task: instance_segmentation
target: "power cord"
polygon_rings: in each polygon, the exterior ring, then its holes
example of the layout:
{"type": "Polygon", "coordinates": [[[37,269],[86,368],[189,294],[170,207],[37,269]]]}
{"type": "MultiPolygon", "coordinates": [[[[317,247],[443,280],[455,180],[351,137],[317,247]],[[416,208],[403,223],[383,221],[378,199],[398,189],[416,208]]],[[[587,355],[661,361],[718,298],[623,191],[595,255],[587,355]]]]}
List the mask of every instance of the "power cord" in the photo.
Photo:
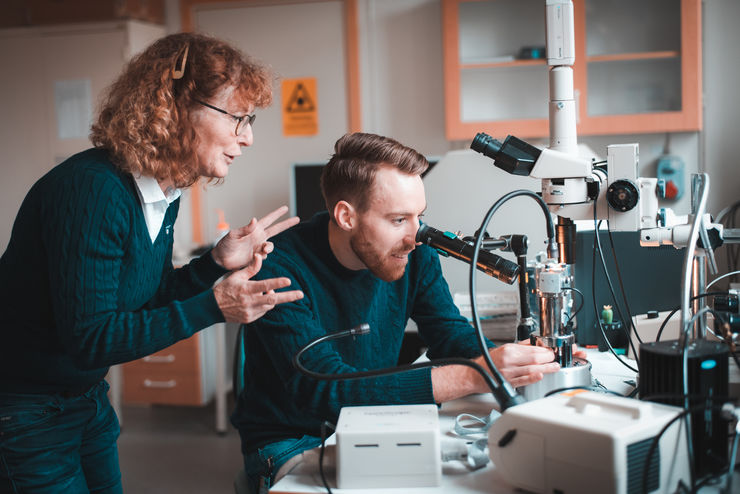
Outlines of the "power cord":
{"type": "MultiPolygon", "coordinates": [[[[640,344],[643,343],[642,339],[637,331],[632,318],[632,312],[629,306],[620,269],[613,236],[611,230],[607,229],[610,242],[616,272],[621,292],[623,302],[629,319],[628,320],[634,334],[640,344]]],[[[615,298],[615,305],[617,302],[615,298]]]]}
{"type": "MultiPolygon", "coordinates": [[[[646,457],[646,465],[642,477],[642,492],[647,493],[647,475],[653,460],[655,450],[660,439],[672,424],[683,418],[688,422],[687,416],[692,413],[699,411],[703,411],[707,408],[705,404],[701,404],[683,410],[666,424],[652,440],[650,448],[646,457]]],[[[724,493],[731,494],[731,487],[732,477],[734,470],[734,459],[736,456],[739,436],[738,429],[740,423],[737,422],[731,454],[731,458],[726,476],[728,476],[727,485],[726,489],[724,493]]],[[[734,417],[737,421],[737,415],[735,407],[731,403],[714,403],[708,407],[714,410],[721,410],[723,415],[729,420],[734,417]],[[733,415],[728,417],[728,410],[733,415]]],[[[643,397],[644,400],[687,398],[687,395],[682,395],[666,393],[659,394],[643,397]]],[[[699,482],[693,483],[693,467],[692,470],[692,487],[691,492],[695,492],[710,479],[717,477],[716,475],[706,478],[699,482]]],[[[728,397],[716,397],[708,398],[715,402],[719,402],[731,399],[728,397]]],[[[700,397],[705,398],[703,395],[689,395],[689,399],[700,397]]],[[[690,466],[693,460],[689,459],[690,466]]]]}
{"type": "Polygon", "coordinates": [[[323,462],[325,451],[325,442],[327,435],[327,428],[330,428],[335,431],[337,426],[327,421],[323,421],[321,425],[321,445],[319,459],[319,471],[322,482],[327,491],[328,494],[333,494],[331,489],[326,478],[323,467],[323,462]]]}
{"type": "MultiPolygon", "coordinates": [[[[592,298],[595,320],[598,325],[607,346],[610,352],[620,363],[635,373],[639,373],[639,358],[633,342],[628,331],[625,327],[627,323],[622,313],[621,308],[617,301],[614,288],[611,280],[603,253],[599,233],[600,222],[597,217],[597,209],[595,204],[593,210],[594,234],[594,244],[592,260],[592,298]],[[607,337],[600,318],[598,314],[595,291],[595,274],[596,252],[598,250],[603,270],[616,307],[620,317],[624,321],[622,328],[626,335],[628,343],[632,349],[633,354],[637,365],[637,369],[634,368],[617,355],[607,337]]],[[[596,198],[600,191],[600,186],[596,182],[596,198]]]]}
{"type": "MultiPolygon", "coordinates": [[[[674,315],[680,310],[680,306],[673,309],[664,320],[659,329],[655,341],[660,341],[662,333],[668,322],[670,318],[674,315]]],[[[691,297],[690,302],[700,298],[725,294],[725,292],[708,292],[696,295],[691,297]]]]}
{"type": "Polygon", "coordinates": [[[293,357],[293,366],[303,374],[318,380],[349,380],[383,376],[417,369],[447,365],[464,365],[475,369],[483,378],[492,390],[498,389],[492,378],[481,366],[471,360],[463,358],[448,358],[440,359],[366,371],[360,371],[337,374],[315,372],[305,367],[300,361],[303,354],[313,347],[325,341],[347,337],[366,334],[370,332],[370,328],[367,322],[353,328],[321,336],[311,341],[299,350],[293,357]]]}
{"type": "Polygon", "coordinates": [[[581,298],[581,302],[577,309],[573,311],[573,312],[568,319],[565,325],[567,328],[571,322],[575,317],[582,309],[585,304],[585,297],[583,293],[579,290],[573,287],[564,287],[563,290],[567,290],[575,292],[579,294],[581,298]]]}
{"type": "MultiPolygon", "coordinates": [[[[598,239],[598,229],[601,222],[596,220],[596,210],[594,207],[594,218],[595,230],[594,234],[595,238],[592,260],[592,268],[591,272],[592,276],[591,284],[592,288],[592,300],[595,318],[607,347],[612,355],[623,365],[632,371],[632,372],[639,373],[639,362],[638,365],[638,369],[634,368],[617,355],[608,339],[600,319],[597,315],[598,311],[596,301],[595,288],[596,254],[598,239]]],[[[633,353],[637,355],[633,345],[633,353]]],[[[628,341],[632,341],[628,334],[628,341]]]]}

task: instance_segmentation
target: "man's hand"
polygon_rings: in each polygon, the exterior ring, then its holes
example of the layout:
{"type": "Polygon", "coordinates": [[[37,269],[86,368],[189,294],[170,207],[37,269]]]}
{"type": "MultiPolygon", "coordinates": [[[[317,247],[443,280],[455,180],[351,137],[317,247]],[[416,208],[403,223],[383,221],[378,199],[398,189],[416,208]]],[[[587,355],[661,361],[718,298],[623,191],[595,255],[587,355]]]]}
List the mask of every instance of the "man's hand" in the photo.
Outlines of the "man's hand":
{"type": "MultiPolygon", "coordinates": [[[[560,365],[554,361],[554,352],[549,348],[537,346],[531,346],[527,340],[518,344],[506,344],[489,350],[492,360],[503,376],[513,387],[520,387],[540,381],[546,373],[558,372],[560,365]]],[[[488,368],[482,356],[474,360],[485,368],[488,368]]]]}
{"type": "MultiPolygon", "coordinates": [[[[273,236],[293,226],[299,222],[299,217],[292,217],[272,225],[276,220],[288,211],[287,206],[282,206],[259,220],[253,218],[250,223],[240,228],[231,231],[219,241],[212,251],[212,255],[215,262],[227,270],[231,271],[251,266],[258,256],[262,261],[273,249],[273,244],[266,240],[273,236]]],[[[259,269],[252,269],[250,277],[254,275],[259,269]]]]}
{"type": "MultiPolygon", "coordinates": [[[[527,340],[519,344],[506,344],[489,350],[492,360],[505,379],[514,387],[524,386],[541,380],[546,373],[557,372],[560,368],[559,364],[554,361],[554,352],[548,348],[536,346],[531,346],[527,340]]],[[[483,393],[491,391],[482,376],[469,366],[451,365],[432,369],[432,381],[434,400],[439,403],[459,398],[474,393],[483,393]]],[[[488,367],[482,355],[472,361],[487,370],[488,367]]]]}
{"type": "Polygon", "coordinates": [[[220,283],[214,287],[214,293],[217,303],[227,322],[248,323],[258,319],[278,304],[296,301],[303,298],[303,292],[298,290],[275,292],[275,290],[289,286],[291,281],[287,278],[275,278],[258,281],[251,281],[250,278],[255,274],[251,272],[256,267],[255,273],[260,269],[262,260],[260,256],[256,256],[253,262],[246,268],[233,272],[220,283]]]}

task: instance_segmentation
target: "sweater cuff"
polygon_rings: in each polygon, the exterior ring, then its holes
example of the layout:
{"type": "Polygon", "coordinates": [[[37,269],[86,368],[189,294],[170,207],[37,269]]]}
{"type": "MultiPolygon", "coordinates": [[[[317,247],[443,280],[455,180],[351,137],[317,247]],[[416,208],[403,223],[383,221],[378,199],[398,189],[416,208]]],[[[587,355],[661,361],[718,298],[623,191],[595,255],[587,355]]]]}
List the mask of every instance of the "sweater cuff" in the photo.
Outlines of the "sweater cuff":
{"type": "Polygon", "coordinates": [[[398,375],[399,395],[405,403],[414,404],[428,404],[435,403],[434,399],[431,375],[431,368],[423,368],[401,373],[398,375]]]}
{"type": "Polygon", "coordinates": [[[187,321],[186,328],[190,329],[190,334],[183,336],[189,337],[201,330],[216,324],[225,322],[225,318],[216,301],[213,289],[209,289],[183,302],[177,303],[187,306],[188,308],[182,307],[183,311],[187,312],[187,321]]]}
{"type": "Polygon", "coordinates": [[[203,281],[205,286],[213,285],[212,284],[230,271],[217,264],[213,258],[212,253],[213,248],[208,250],[208,251],[199,257],[191,261],[190,265],[197,278],[202,281],[203,281]]]}

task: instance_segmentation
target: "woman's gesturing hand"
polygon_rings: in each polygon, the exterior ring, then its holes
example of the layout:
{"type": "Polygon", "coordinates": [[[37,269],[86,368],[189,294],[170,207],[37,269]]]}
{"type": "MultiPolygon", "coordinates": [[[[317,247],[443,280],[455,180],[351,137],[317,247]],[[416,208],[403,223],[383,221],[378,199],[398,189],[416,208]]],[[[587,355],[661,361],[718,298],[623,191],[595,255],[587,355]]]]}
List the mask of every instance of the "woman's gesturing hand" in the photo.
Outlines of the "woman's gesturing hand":
{"type": "MultiPolygon", "coordinates": [[[[241,269],[245,267],[250,267],[258,256],[262,261],[273,249],[273,244],[267,240],[277,234],[293,226],[299,222],[299,217],[291,217],[275,224],[277,219],[286,214],[288,210],[287,206],[282,206],[259,220],[253,218],[250,223],[240,228],[229,231],[218,243],[212,251],[213,260],[221,266],[230,271],[241,269]]],[[[258,270],[251,269],[251,278],[258,270]]]]}
{"type": "Polygon", "coordinates": [[[303,298],[303,291],[296,290],[276,292],[275,290],[289,286],[291,281],[285,277],[255,281],[249,280],[261,267],[261,258],[257,255],[252,265],[234,272],[229,275],[220,283],[214,287],[214,294],[217,302],[227,322],[248,323],[253,321],[262,316],[276,305],[282,303],[292,302],[303,298]],[[255,268],[254,273],[250,272],[255,268]]]}

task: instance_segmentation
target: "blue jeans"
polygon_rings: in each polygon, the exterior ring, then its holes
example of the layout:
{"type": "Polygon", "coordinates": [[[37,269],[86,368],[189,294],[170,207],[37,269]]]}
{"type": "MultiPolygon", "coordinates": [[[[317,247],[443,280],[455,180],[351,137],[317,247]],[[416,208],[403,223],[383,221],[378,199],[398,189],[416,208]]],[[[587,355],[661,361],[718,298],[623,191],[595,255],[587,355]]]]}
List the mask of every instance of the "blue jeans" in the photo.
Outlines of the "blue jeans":
{"type": "Polygon", "coordinates": [[[30,394],[0,393],[0,494],[28,492],[48,494],[57,493],[72,494],[93,493],[122,494],[121,478],[116,441],[120,432],[118,420],[107,398],[108,383],[101,381],[84,393],[74,396],[67,394],[30,394]]]}
{"type": "Polygon", "coordinates": [[[271,443],[251,453],[244,456],[244,466],[251,494],[261,494],[267,491],[274,482],[275,475],[283,464],[293,457],[307,450],[312,449],[321,445],[321,439],[313,436],[304,436],[300,438],[291,438],[271,443]]]}

